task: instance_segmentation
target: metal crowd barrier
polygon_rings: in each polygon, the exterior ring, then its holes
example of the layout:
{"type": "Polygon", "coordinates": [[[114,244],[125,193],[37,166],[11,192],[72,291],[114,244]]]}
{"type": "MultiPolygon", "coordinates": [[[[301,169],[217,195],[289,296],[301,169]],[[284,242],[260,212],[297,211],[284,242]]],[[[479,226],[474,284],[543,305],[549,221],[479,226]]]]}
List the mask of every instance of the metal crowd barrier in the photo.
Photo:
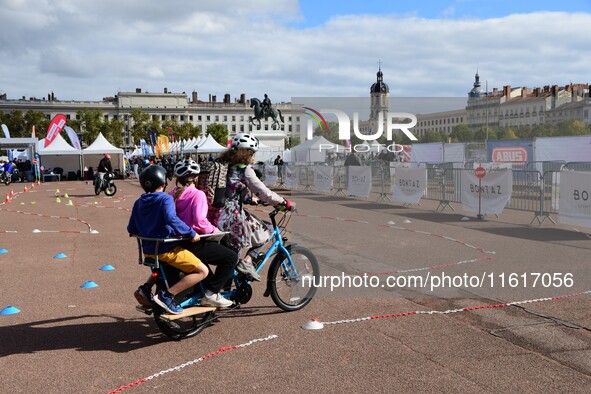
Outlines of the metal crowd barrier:
{"type": "MultiPolygon", "coordinates": [[[[558,214],[560,175],[562,170],[591,171],[591,162],[579,162],[550,161],[542,162],[512,163],[512,193],[507,208],[533,213],[534,217],[530,224],[537,221],[540,225],[547,219],[556,224],[551,215],[558,214]]],[[[423,198],[440,202],[435,211],[444,211],[448,208],[455,211],[451,203],[461,204],[462,176],[462,171],[473,171],[474,163],[466,164],[466,168],[462,163],[413,163],[427,169],[427,191],[423,198]]],[[[395,180],[395,168],[376,162],[372,162],[371,193],[377,195],[377,202],[391,201],[391,196],[395,180]]],[[[298,189],[305,191],[316,191],[314,180],[315,174],[314,164],[297,165],[289,164],[292,169],[297,169],[300,173],[298,189]]],[[[333,167],[333,186],[331,192],[335,195],[347,196],[347,167],[335,163],[333,167]]],[[[282,186],[284,182],[285,167],[279,174],[276,185],[282,186]]]]}

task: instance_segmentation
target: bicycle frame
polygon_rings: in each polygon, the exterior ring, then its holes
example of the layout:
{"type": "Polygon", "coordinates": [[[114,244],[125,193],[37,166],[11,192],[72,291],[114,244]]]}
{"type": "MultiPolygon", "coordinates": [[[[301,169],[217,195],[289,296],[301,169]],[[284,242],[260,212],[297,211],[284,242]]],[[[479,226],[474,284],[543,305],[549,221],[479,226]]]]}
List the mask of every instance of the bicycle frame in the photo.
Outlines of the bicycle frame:
{"type": "MultiPolygon", "coordinates": [[[[184,238],[174,238],[164,239],[143,237],[135,236],[138,243],[139,258],[137,263],[150,267],[153,272],[157,271],[160,278],[164,281],[166,288],[170,288],[169,283],[165,270],[158,260],[158,252],[161,243],[165,243],[182,241],[184,238]],[[146,258],[142,249],[142,241],[150,241],[155,242],[155,255],[146,258]]],[[[283,253],[287,257],[287,261],[282,262],[283,269],[291,276],[295,276],[299,282],[298,274],[290,253],[288,249],[284,243],[284,239],[281,234],[280,228],[277,224],[275,217],[280,210],[274,209],[269,215],[273,227],[273,231],[267,243],[272,242],[256,269],[257,272],[261,271],[271,258],[279,253],[283,253]]],[[[201,283],[197,284],[199,290],[178,304],[183,308],[199,305],[205,290],[201,283]]],[[[241,285],[236,274],[233,277],[234,289],[220,292],[224,297],[229,298],[235,295],[237,291],[237,287],[241,285]]],[[[203,235],[202,238],[207,238],[207,235],[203,235]]],[[[217,233],[218,238],[221,233],[217,233]]]]}

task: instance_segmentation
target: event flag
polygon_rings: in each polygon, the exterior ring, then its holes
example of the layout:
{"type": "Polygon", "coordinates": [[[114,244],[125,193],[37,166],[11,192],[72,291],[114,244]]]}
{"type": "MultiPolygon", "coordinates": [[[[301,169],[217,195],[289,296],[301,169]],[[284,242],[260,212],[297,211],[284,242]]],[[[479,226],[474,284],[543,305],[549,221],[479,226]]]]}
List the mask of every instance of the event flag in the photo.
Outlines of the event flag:
{"type": "Polygon", "coordinates": [[[10,138],[10,135],[8,127],[4,124],[2,124],[1,127],[4,132],[5,138],[10,138]]]}
{"type": "Polygon", "coordinates": [[[62,114],[57,114],[51,121],[48,127],[47,135],[45,139],[44,148],[48,147],[55,139],[65,125],[66,123],[66,116],[62,114]]]}
{"type": "Polygon", "coordinates": [[[69,126],[65,126],[65,130],[73,147],[78,150],[82,150],[82,149],[79,138],[75,131],[70,127],[69,126]]]}

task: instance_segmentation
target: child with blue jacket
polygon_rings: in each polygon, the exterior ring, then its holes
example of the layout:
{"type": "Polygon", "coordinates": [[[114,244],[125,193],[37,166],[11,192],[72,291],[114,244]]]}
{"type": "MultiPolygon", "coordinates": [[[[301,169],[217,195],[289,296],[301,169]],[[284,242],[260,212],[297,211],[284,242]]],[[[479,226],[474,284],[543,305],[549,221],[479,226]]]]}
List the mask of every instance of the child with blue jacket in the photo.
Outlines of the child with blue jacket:
{"type": "MultiPolygon", "coordinates": [[[[143,170],[140,175],[140,184],[145,192],[134,204],[127,229],[130,234],[153,238],[190,237],[192,242],[199,242],[200,236],[177,216],[173,197],[164,192],[167,185],[166,179],[167,175],[166,171],[162,166],[152,165],[143,170]]],[[[180,246],[178,242],[161,243],[158,252],[158,259],[184,272],[185,276],[166,291],[160,291],[153,297],[153,301],[168,312],[174,314],[182,313],[183,309],[175,303],[174,296],[184,290],[193,286],[206,278],[209,272],[207,266],[200,261],[194,254],[180,246]]],[[[149,257],[155,254],[155,241],[143,241],[142,246],[145,256],[149,257]]]]}

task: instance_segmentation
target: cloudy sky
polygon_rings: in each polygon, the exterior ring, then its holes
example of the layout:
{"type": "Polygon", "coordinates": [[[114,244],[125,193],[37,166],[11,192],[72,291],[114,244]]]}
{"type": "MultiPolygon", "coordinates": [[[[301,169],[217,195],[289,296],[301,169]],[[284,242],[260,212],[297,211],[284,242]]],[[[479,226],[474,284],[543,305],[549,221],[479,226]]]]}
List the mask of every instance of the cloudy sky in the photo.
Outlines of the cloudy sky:
{"type": "Polygon", "coordinates": [[[476,68],[489,89],[505,85],[534,87],[547,85],[591,82],[591,52],[589,46],[591,19],[591,1],[587,0],[454,0],[427,1],[405,0],[358,0],[332,1],[310,0],[166,0],[0,0],[0,91],[12,99],[24,96],[41,98],[53,91],[59,100],[100,100],[104,97],[141,88],[146,91],[198,92],[200,99],[206,100],[209,94],[217,95],[219,101],[228,92],[233,100],[245,92],[248,99],[268,93],[273,102],[288,101],[293,97],[312,96],[366,97],[375,78],[379,60],[392,96],[405,97],[438,96],[465,96],[472,86],[476,68]]]}

